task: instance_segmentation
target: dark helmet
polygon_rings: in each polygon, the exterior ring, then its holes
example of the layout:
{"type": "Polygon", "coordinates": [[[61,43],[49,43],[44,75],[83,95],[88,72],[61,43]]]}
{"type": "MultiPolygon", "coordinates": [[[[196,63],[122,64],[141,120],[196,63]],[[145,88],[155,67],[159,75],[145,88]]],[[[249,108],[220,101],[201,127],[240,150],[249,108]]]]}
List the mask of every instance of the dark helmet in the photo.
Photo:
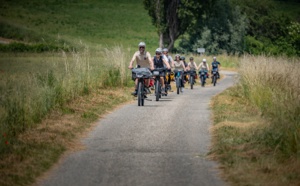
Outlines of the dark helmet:
{"type": "Polygon", "coordinates": [[[183,56],[180,57],[181,60],[185,60],[185,57],[183,56]]]}

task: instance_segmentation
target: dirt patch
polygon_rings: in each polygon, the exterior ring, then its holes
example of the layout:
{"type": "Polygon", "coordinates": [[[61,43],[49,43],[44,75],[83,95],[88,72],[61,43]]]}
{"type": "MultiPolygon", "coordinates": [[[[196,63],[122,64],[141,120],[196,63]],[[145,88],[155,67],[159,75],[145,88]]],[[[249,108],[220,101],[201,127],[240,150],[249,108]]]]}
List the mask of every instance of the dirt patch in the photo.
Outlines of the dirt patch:
{"type": "Polygon", "coordinates": [[[1,37],[0,38],[0,43],[3,44],[9,44],[13,42],[17,42],[14,40],[1,37]]]}

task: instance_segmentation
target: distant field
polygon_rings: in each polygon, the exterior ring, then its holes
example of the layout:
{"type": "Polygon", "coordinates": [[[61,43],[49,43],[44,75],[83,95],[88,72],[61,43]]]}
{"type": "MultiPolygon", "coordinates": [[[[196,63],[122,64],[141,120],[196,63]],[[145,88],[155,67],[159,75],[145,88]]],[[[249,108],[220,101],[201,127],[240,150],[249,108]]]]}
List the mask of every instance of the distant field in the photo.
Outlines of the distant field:
{"type": "Polygon", "coordinates": [[[154,50],[158,44],[158,37],[155,28],[151,23],[151,19],[143,7],[142,1],[136,0],[116,0],[112,1],[106,0],[88,0],[84,1],[74,0],[63,1],[53,0],[25,0],[21,1],[17,0],[3,0],[0,6],[0,37],[11,38],[28,42],[46,42],[69,43],[76,46],[79,43],[83,43],[92,48],[99,46],[104,46],[123,45],[125,48],[137,46],[138,42],[145,41],[150,50],[154,50]]]}

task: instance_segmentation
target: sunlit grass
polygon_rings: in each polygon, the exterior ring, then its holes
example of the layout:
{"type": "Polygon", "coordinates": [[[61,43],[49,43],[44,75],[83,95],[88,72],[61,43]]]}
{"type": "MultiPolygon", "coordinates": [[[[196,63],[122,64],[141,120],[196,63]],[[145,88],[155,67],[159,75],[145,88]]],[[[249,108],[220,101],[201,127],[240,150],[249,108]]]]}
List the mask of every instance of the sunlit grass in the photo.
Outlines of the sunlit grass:
{"type": "Polygon", "coordinates": [[[278,58],[261,56],[256,57],[252,56],[244,56],[240,61],[239,70],[239,81],[237,85],[223,92],[212,100],[212,104],[214,125],[211,130],[213,134],[213,145],[211,149],[210,156],[221,163],[224,178],[234,185],[299,185],[300,181],[300,174],[299,170],[300,160],[300,107],[300,83],[298,73],[300,69],[299,59],[286,58],[282,57],[278,58]]]}

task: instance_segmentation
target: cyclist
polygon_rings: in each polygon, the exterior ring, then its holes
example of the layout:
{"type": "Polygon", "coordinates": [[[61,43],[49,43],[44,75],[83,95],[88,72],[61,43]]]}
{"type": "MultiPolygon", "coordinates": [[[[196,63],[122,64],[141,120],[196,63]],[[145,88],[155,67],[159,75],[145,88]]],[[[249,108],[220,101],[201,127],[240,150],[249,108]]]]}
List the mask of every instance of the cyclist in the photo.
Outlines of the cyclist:
{"type": "Polygon", "coordinates": [[[190,61],[187,66],[188,71],[189,70],[193,70],[197,71],[198,67],[196,63],[194,62],[194,58],[192,57],[190,57],[190,61]]]}
{"type": "MultiPolygon", "coordinates": [[[[163,49],[163,54],[164,58],[166,58],[169,63],[170,67],[173,68],[174,66],[174,62],[173,58],[169,55],[168,54],[168,49],[166,48],[163,49]]],[[[171,80],[171,76],[170,71],[167,75],[168,77],[168,81],[166,83],[168,86],[171,91],[171,86],[170,84],[171,80]]]]}
{"type": "Polygon", "coordinates": [[[211,74],[212,74],[215,69],[217,71],[217,75],[218,79],[220,78],[219,71],[219,67],[221,67],[221,63],[216,60],[216,57],[213,57],[213,62],[211,64],[212,69],[211,74]]]}
{"type": "MultiPolygon", "coordinates": [[[[186,71],[185,65],[184,64],[182,60],[181,59],[179,54],[177,54],[175,55],[174,66],[174,70],[177,70],[186,71]]],[[[183,82],[183,73],[184,75],[183,71],[181,74],[181,78],[182,78],[180,91],[183,92],[184,83],[183,82]]]]}
{"type": "MultiPolygon", "coordinates": [[[[150,53],[145,51],[146,45],[144,42],[140,42],[138,46],[139,47],[139,51],[136,51],[133,56],[129,64],[128,68],[131,69],[133,68],[133,64],[135,60],[136,61],[137,67],[140,68],[150,68],[152,71],[154,68],[152,59],[150,53]]],[[[149,85],[149,80],[148,78],[145,82],[145,88],[148,94],[149,92],[150,94],[149,85]]],[[[132,93],[135,97],[137,94],[137,86],[138,80],[136,77],[135,82],[135,91],[132,93]]]]}
{"type": "MultiPolygon", "coordinates": [[[[198,69],[201,71],[205,71],[206,73],[207,78],[209,78],[208,75],[209,70],[209,66],[206,61],[206,59],[202,59],[204,60],[199,64],[198,69]]],[[[201,80],[200,78],[200,82],[201,84],[201,80]]]]}
{"type": "MultiPolygon", "coordinates": [[[[156,54],[153,59],[153,63],[155,68],[162,68],[167,67],[165,68],[170,69],[170,66],[168,62],[164,56],[162,54],[162,50],[161,48],[157,48],[155,52],[156,52],[156,54]]],[[[166,94],[165,84],[164,82],[164,78],[165,74],[163,73],[160,74],[160,79],[162,87],[162,93],[165,94],[166,94]]]]}
{"type": "MultiPolygon", "coordinates": [[[[190,57],[190,61],[187,66],[187,70],[192,71],[197,71],[198,67],[196,63],[194,62],[194,58],[192,57],[190,57]]],[[[195,78],[196,80],[196,77],[195,78]]]]}
{"type": "MultiPolygon", "coordinates": [[[[180,57],[180,58],[183,62],[186,69],[187,69],[188,65],[189,64],[185,61],[185,57],[183,56],[180,57]]],[[[188,79],[185,73],[183,77],[184,77],[184,84],[187,80],[188,82],[188,79]]]]}

